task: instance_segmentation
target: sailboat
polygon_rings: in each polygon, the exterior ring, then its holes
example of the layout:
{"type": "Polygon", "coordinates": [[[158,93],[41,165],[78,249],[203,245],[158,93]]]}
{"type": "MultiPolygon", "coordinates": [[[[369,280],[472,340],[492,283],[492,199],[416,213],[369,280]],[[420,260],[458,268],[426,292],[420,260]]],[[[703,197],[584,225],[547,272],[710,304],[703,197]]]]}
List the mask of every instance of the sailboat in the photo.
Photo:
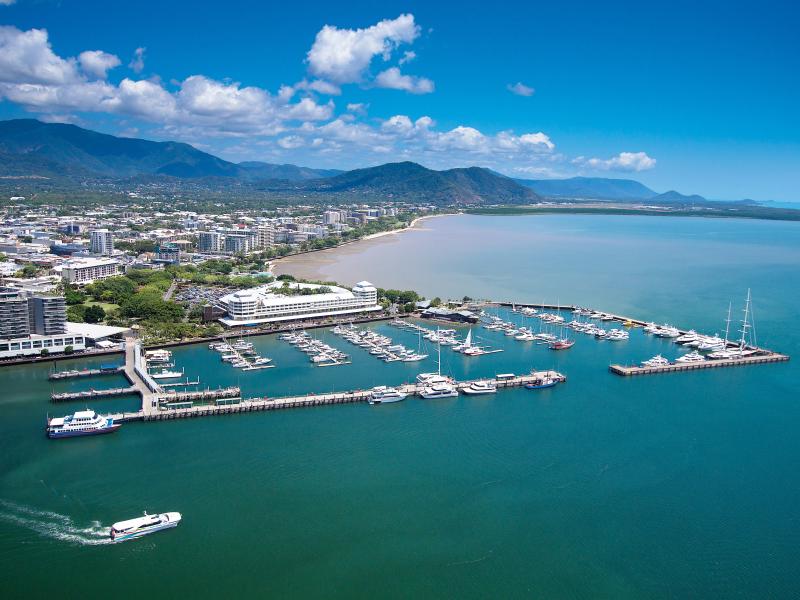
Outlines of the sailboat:
{"type": "Polygon", "coordinates": [[[565,335],[564,328],[562,325],[561,332],[561,337],[548,345],[551,350],[563,350],[571,348],[574,344],[575,340],[570,338],[568,335],[565,335]]]}
{"type": "MultiPolygon", "coordinates": [[[[437,374],[422,374],[417,377],[418,381],[423,381],[423,388],[417,392],[423,399],[432,399],[450,397],[457,397],[459,393],[455,385],[441,375],[441,344],[437,342],[437,374]]],[[[437,337],[439,331],[437,327],[437,337]]]]}
{"type": "MultiPolygon", "coordinates": [[[[751,317],[751,290],[748,288],[744,312],[744,317],[742,321],[741,336],[738,347],[731,349],[727,348],[728,331],[726,326],[725,349],[710,353],[707,358],[720,360],[740,358],[753,355],[757,353],[758,349],[748,349],[748,331],[753,327],[751,323],[748,323],[748,318],[751,317]]],[[[730,306],[729,308],[728,324],[730,321],[730,306]]]]}

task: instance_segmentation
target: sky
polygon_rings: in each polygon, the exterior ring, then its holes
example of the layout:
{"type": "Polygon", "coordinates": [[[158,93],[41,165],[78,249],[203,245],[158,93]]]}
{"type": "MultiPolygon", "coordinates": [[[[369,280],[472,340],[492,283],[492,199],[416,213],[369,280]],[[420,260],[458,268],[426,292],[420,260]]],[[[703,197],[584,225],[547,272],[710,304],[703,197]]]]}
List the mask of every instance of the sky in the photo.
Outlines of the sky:
{"type": "Polygon", "coordinates": [[[633,178],[660,192],[674,189],[715,199],[800,200],[800,6],[790,2],[477,2],[304,2],[184,1],[0,0],[0,117],[66,122],[116,135],[183,141],[232,161],[254,160],[347,169],[411,159],[433,169],[479,165],[511,176],[531,179],[588,176],[633,178]]]}

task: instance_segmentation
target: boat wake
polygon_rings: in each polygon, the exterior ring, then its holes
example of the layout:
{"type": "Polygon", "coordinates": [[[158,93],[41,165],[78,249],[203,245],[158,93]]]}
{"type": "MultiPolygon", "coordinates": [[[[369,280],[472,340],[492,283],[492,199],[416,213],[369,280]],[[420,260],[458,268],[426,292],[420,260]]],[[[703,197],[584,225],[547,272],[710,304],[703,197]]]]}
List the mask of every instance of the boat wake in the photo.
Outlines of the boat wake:
{"type": "Polygon", "coordinates": [[[39,510],[12,502],[0,498],[0,520],[26,528],[35,532],[42,536],[79,545],[100,545],[112,543],[108,535],[109,528],[94,520],[88,527],[82,527],[68,516],[50,511],[39,510]]]}

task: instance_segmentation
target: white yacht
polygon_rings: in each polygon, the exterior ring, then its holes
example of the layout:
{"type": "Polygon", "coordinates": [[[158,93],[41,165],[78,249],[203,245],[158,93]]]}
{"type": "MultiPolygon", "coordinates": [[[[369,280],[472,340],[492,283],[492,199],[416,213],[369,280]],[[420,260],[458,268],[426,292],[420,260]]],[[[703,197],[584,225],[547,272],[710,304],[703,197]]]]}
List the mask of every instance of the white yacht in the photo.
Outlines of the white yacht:
{"type": "Polygon", "coordinates": [[[170,379],[179,378],[183,376],[183,371],[171,371],[167,369],[162,369],[161,371],[154,373],[150,374],[153,379],[170,379]]]}
{"type": "Polygon", "coordinates": [[[707,359],[697,351],[692,351],[676,359],[676,363],[684,363],[682,364],[690,363],[694,363],[703,362],[707,359]]]}
{"type": "Polygon", "coordinates": [[[380,404],[397,402],[404,400],[408,395],[392,387],[382,386],[373,387],[369,400],[369,404],[380,404]]]}
{"type": "Polygon", "coordinates": [[[641,363],[643,367],[655,367],[670,366],[670,361],[660,355],[654,357],[641,363]]]}
{"type": "Polygon", "coordinates": [[[143,517],[122,521],[113,524],[110,531],[110,537],[113,542],[121,542],[140,537],[166,529],[173,528],[177,526],[181,520],[181,514],[177,512],[170,512],[153,515],[149,515],[145,512],[143,517]]]}
{"type": "Polygon", "coordinates": [[[152,350],[145,351],[145,359],[150,363],[164,363],[169,362],[172,355],[170,351],[162,349],[152,350]]]}
{"type": "Polygon", "coordinates": [[[451,397],[456,397],[460,394],[454,384],[448,383],[432,383],[423,387],[419,394],[422,398],[429,399],[433,399],[451,397]]]}
{"type": "Polygon", "coordinates": [[[461,390],[466,394],[471,395],[492,394],[496,392],[497,388],[495,382],[487,380],[480,381],[473,381],[461,390]]]}

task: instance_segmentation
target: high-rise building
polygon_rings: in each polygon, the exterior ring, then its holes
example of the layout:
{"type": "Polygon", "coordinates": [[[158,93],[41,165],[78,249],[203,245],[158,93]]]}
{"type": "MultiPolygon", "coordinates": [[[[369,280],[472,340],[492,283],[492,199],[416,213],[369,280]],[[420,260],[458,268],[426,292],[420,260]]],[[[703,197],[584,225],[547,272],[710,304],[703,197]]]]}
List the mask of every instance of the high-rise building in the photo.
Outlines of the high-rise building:
{"type": "Polygon", "coordinates": [[[217,232],[198,232],[198,248],[200,252],[212,253],[221,252],[223,248],[223,236],[217,232]]]}
{"type": "Polygon", "coordinates": [[[257,243],[259,248],[266,249],[271,248],[275,243],[275,229],[269,225],[260,225],[257,229],[257,243]]]}
{"type": "Polygon", "coordinates": [[[339,223],[341,216],[339,211],[325,211],[323,214],[323,225],[333,225],[339,223]]]}
{"type": "Polygon", "coordinates": [[[28,299],[28,307],[30,332],[40,335],[54,335],[66,333],[66,304],[64,296],[34,296],[28,299]]]}
{"type": "Polygon", "coordinates": [[[224,243],[225,245],[225,252],[234,254],[243,253],[245,254],[251,251],[253,246],[253,237],[245,234],[233,234],[229,235],[225,235],[224,243]]]}
{"type": "Polygon", "coordinates": [[[113,234],[107,229],[99,229],[91,231],[90,236],[90,252],[93,254],[111,256],[114,248],[113,243],[113,234]]]}
{"type": "Polygon", "coordinates": [[[120,263],[114,259],[74,258],[62,264],[61,269],[62,279],[69,283],[81,285],[89,284],[97,280],[115,276],[120,274],[120,263]]]}
{"type": "Polygon", "coordinates": [[[28,305],[27,299],[21,296],[18,290],[2,290],[0,293],[0,338],[9,339],[29,336],[30,332],[28,305]]]}

